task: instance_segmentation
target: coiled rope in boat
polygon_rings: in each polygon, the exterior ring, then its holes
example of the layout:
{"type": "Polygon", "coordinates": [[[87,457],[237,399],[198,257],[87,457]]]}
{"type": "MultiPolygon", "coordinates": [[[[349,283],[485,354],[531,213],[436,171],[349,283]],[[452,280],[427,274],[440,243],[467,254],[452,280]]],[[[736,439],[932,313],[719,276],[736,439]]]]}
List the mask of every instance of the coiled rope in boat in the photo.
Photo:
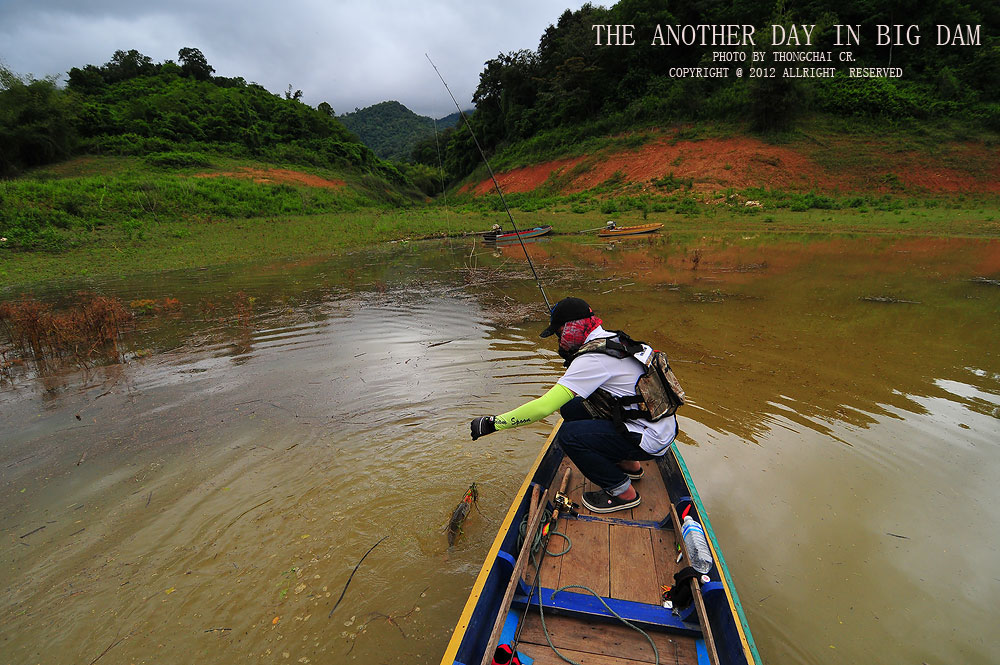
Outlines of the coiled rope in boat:
{"type": "MultiPolygon", "coordinates": [[[[564,590],[573,588],[580,589],[588,592],[598,599],[611,614],[627,626],[635,630],[645,637],[652,647],[654,655],[654,665],[659,665],[660,661],[657,647],[650,636],[644,631],[621,616],[613,610],[597,592],[590,588],[582,585],[570,584],[553,591],[551,597],[564,590]]],[[[544,619],[543,603],[539,600],[539,612],[542,628],[549,646],[562,660],[573,665],[582,665],[562,654],[553,644],[544,619]]],[[[542,529],[538,529],[535,534],[531,549],[532,560],[536,567],[535,584],[539,584],[539,564],[538,555],[542,545],[542,529]]],[[[572,547],[572,542],[566,534],[553,529],[548,536],[559,535],[566,541],[566,546],[563,551],[556,553],[551,552],[546,549],[546,555],[555,557],[562,556],[569,552],[572,547]]],[[[523,544],[528,526],[528,519],[526,516],[522,521],[519,528],[519,547],[523,544]]],[[[542,519],[542,523],[546,523],[551,517],[552,510],[545,509],[542,519]]]]}

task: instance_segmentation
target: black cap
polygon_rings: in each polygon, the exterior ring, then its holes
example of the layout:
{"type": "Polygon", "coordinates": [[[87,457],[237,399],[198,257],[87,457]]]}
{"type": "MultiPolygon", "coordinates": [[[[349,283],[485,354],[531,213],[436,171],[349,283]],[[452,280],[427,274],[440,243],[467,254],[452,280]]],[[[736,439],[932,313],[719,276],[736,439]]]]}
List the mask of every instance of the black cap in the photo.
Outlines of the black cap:
{"type": "Polygon", "coordinates": [[[540,337],[547,337],[556,333],[559,327],[568,322],[588,318],[593,316],[593,312],[589,305],[583,300],[575,297],[567,297],[560,301],[552,308],[549,326],[541,333],[540,337]]]}

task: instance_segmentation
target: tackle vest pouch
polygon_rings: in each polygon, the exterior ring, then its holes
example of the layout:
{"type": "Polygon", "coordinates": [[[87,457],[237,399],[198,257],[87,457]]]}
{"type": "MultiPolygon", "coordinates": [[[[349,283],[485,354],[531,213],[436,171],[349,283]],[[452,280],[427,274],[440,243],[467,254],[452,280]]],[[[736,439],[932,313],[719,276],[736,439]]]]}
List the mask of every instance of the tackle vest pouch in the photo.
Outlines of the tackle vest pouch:
{"type": "Polygon", "coordinates": [[[633,340],[622,331],[614,331],[619,340],[605,338],[594,340],[583,345],[570,361],[585,353],[603,353],[618,358],[632,357],[646,368],[635,384],[635,396],[617,397],[601,389],[594,392],[584,403],[589,413],[596,418],[609,419],[619,423],[629,419],[641,418],[653,422],[675,414],[677,408],[685,403],[685,393],[670,367],[666,353],[653,350],[649,345],[633,340]],[[625,408],[634,406],[639,408],[625,408]]]}
{"type": "Polygon", "coordinates": [[[636,386],[636,394],[642,397],[646,410],[650,415],[649,420],[654,421],[674,414],[679,406],[684,404],[685,393],[669,365],[666,353],[659,351],[653,351],[646,367],[646,371],[638,380],[636,386]]]}

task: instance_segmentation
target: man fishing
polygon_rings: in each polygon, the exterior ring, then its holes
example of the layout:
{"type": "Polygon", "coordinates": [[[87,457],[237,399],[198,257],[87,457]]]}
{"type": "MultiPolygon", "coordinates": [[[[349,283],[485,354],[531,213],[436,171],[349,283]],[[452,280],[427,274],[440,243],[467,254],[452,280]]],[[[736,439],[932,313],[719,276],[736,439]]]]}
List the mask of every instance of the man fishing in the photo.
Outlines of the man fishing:
{"type": "Polygon", "coordinates": [[[566,373],[542,396],[502,415],[477,417],[471,421],[471,435],[473,440],[490,433],[537,421],[559,409],[564,420],[557,437],[557,442],[583,474],[602,489],[583,493],[583,504],[594,513],[606,513],[633,508],[640,504],[640,497],[631,482],[642,477],[641,461],[663,456],[678,432],[674,413],[656,418],[637,395],[637,381],[647,373],[642,358],[654,353],[650,347],[633,341],[626,334],[606,331],[588,304],[579,298],[569,297],[558,302],[551,310],[549,325],[540,336],[558,335],[559,355],[565,359],[566,373]]]}

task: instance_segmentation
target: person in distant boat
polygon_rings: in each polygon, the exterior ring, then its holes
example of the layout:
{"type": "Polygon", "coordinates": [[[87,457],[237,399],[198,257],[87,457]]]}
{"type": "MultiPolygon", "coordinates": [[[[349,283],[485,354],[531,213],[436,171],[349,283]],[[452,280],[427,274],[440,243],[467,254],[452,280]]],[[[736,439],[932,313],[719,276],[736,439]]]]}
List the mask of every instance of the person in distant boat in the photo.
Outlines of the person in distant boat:
{"type": "Polygon", "coordinates": [[[606,331],[588,304],[580,298],[570,297],[558,302],[551,310],[549,326],[541,333],[541,337],[558,336],[559,354],[565,359],[566,372],[546,394],[502,415],[476,417],[470,424],[472,440],[494,432],[537,421],[559,409],[564,421],[557,434],[557,442],[583,474],[601,489],[583,494],[583,504],[592,512],[607,513],[638,506],[641,498],[631,483],[644,475],[639,461],[653,459],[665,453],[677,434],[677,420],[673,414],[652,421],[641,416],[642,403],[636,398],[636,382],[645,372],[645,366],[632,352],[653,353],[652,349],[631,339],[623,333],[606,331]]]}

